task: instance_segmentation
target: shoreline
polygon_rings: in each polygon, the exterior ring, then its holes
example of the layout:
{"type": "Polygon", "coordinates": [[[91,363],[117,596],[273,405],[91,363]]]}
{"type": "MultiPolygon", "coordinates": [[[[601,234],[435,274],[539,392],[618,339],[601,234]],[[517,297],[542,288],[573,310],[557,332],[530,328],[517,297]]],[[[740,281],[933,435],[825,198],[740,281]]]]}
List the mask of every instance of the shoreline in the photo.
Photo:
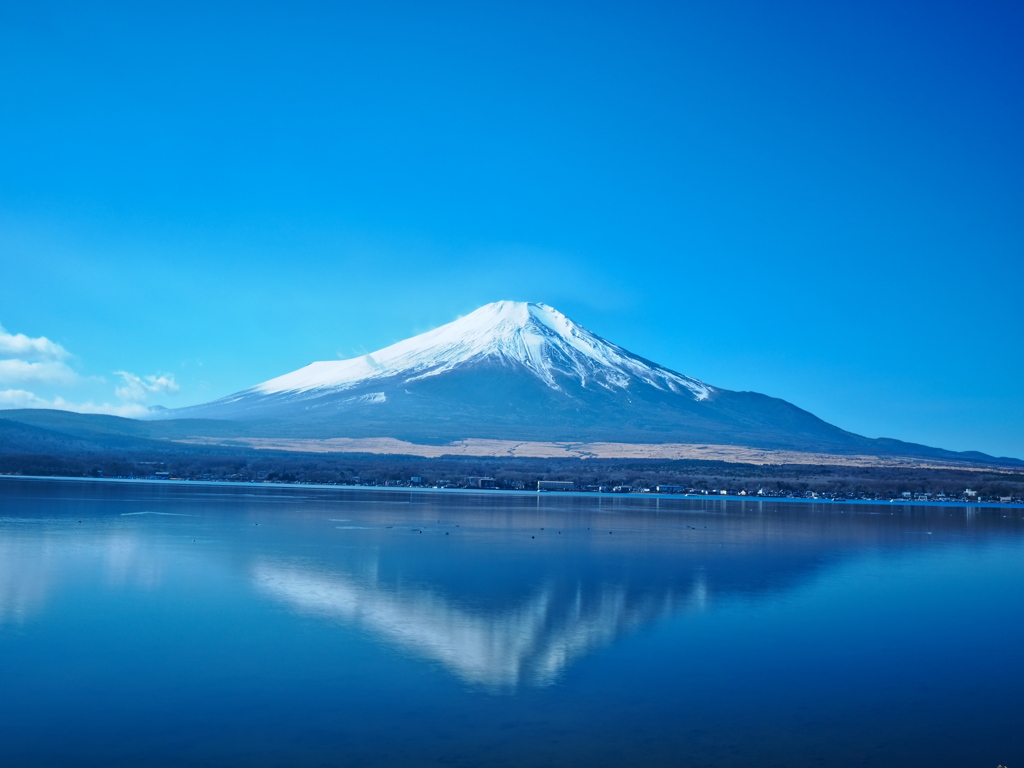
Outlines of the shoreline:
{"type": "Polygon", "coordinates": [[[754,496],[695,494],[672,494],[649,492],[604,493],[589,491],[538,491],[506,489],[446,488],[401,486],[319,484],[313,483],[284,483],[264,481],[246,481],[86,477],[0,474],[0,481],[8,479],[35,481],[56,481],[110,483],[131,483],[157,485],[190,486],[239,487],[300,488],[325,490],[424,493],[451,493],[487,496],[495,495],[572,497],[577,498],[610,498],[723,501],[793,503],[836,505],[864,505],[898,507],[922,507],[976,509],[1013,509],[1024,510],[1024,503],[1006,502],[921,501],[899,499],[885,500],[830,499],[778,496],[754,496]]]}

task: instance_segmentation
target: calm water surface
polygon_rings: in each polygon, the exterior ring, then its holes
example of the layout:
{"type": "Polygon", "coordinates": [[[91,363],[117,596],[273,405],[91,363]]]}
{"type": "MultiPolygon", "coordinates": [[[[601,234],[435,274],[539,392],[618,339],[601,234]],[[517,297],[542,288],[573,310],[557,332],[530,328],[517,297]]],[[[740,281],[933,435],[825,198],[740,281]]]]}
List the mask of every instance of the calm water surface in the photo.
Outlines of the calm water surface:
{"type": "Polygon", "coordinates": [[[587,496],[471,494],[195,484],[52,481],[0,478],[0,764],[99,766],[789,766],[1024,766],[1024,518],[1022,510],[849,505],[587,496]]]}

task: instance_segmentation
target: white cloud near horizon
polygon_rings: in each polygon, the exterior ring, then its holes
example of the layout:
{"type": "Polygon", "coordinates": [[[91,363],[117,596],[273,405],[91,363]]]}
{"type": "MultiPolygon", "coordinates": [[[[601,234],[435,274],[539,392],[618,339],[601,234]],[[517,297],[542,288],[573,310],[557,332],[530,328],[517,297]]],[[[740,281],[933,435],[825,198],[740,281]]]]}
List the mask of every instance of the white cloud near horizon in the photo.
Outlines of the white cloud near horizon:
{"type": "Polygon", "coordinates": [[[7,385],[8,389],[0,389],[0,409],[36,408],[135,417],[144,416],[149,410],[142,404],[153,395],[174,395],[181,389],[172,374],[141,376],[125,371],[115,371],[123,383],[115,388],[114,394],[120,403],[86,401],[80,402],[58,395],[42,396],[21,387],[26,385],[63,386],[78,386],[88,381],[94,384],[104,382],[101,378],[92,377],[85,379],[65,362],[73,356],[66,348],[44,336],[32,337],[19,333],[10,333],[0,325],[0,385],[7,385]]]}
{"type": "Polygon", "coordinates": [[[0,324],[0,358],[15,358],[25,361],[45,361],[64,360],[71,356],[69,352],[60,345],[44,337],[30,337],[24,334],[10,334],[0,324]]]}
{"type": "Polygon", "coordinates": [[[133,418],[141,417],[148,413],[148,409],[143,405],[136,403],[127,403],[115,404],[107,403],[97,404],[92,402],[78,403],[70,402],[59,396],[49,400],[38,396],[31,392],[24,390],[0,390],[0,411],[14,409],[49,409],[69,411],[90,414],[105,414],[133,418]]]}
{"type": "Polygon", "coordinates": [[[80,379],[79,375],[62,361],[52,360],[33,361],[21,359],[0,359],[0,383],[11,384],[27,384],[31,383],[46,384],[74,384],[80,379]]]}
{"type": "Polygon", "coordinates": [[[0,383],[17,385],[32,384],[75,384],[79,379],[79,375],[64,362],[72,356],[65,348],[45,337],[30,337],[22,333],[15,334],[9,333],[0,324],[0,383]]]}
{"type": "Polygon", "coordinates": [[[128,403],[142,403],[152,395],[157,394],[173,395],[177,393],[180,389],[172,374],[153,375],[141,377],[126,371],[116,371],[115,373],[122,377],[123,385],[116,388],[115,393],[118,398],[128,403]]]}

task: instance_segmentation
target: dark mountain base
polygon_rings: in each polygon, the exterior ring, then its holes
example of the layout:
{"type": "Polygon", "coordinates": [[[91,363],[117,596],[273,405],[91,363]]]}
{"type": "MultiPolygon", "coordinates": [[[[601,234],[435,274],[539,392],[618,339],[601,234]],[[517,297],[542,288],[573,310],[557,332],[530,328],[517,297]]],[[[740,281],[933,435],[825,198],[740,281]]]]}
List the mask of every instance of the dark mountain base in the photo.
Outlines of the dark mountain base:
{"type": "Polygon", "coordinates": [[[708,461],[648,461],[622,460],[455,458],[424,459],[420,457],[348,454],[334,455],[196,448],[171,444],[143,453],[101,449],[70,451],[59,454],[0,451],[0,474],[60,477],[149,478],[157,476],[196,481],[307,483],[350,485],[408,485],[415,476],[423,486],[473,487],[479,477],[493,478],[496,488],[536,489],[538,480],[568,480],[582,487],[626,487],[640,489],[665,484],[715,492],[707,497],[711,502],[722,488],[732,494],[747,493],[755,503],[758,490],[773,496],[802,496],[814,493],[849,498],[888,499],[901,497],[902,492],[940,494],[959,499],[967,487],[979,493],[977,499],[994,501],[1007,496],[1024,501],[1024,472],[888,467],[849,467],[798,465],[765,466],[708,461]]]}
{"type": "Polygon", "coordinates": [[[956,452],[884,438],[870,439],[837,429],[787,402],[751,393],[727,393],[715,407],[724,413],[738,400],[738,410],[749,414],[748,400],[768,401],[758,407],[772,423],[791,421],[784,436],[737,416],[731,417],[738,427],[730,432],[710,428],[695,416],[691,424],[623,423],[617,427],[560,423],[552,416],[552,424],[473,422],[461,418],[435,422],[425,420],[413,404],[383,417],[371,407],[338,411],[336,404],[323,403],[303,418],[285,421],[270,418],[259,420],[221,420],[197,418],[145,421],[100,415],[89,415],[51,410],[16,410],[0,412],[0,444],[33,452],[60,452],[88,447],[145,450],[165,442],[198,438],[300,438],[309,439],[389,437],[424,445],[443,445],[468,438],[549,442],[605,442],[645,444],[674,443],[729,445],[775,451],[795,451],[843,456],[860,455],[929,459],[973,465],[1024,468],[1024,460],[999,458],[976,452],[956,452]]]}
{"type": "Polygon", "coordinates": [[[492,477],[498,487],[535,487],[538,479],[568,480],[582,486],[613,486],[648,487],[663,484],[755,494],[758,489],[774,494],[826,493],[889,498],[904,493],[945,493],[955,498],[971,487],[984,497],[1024,497],[1024,462],[1013,460],[975,462],[975,468],[958,468],[816,466],[791,464],[770,466],[695,460],[573,459],[421,457],[287,452],[176,442],[194,433],[235,435],[240,427],[230,422],[183,421],[153,422],[52,411],[6,411],[0,422],[0,474],[82,477],[150,477],[159,474],[185,479],[360,484],[408,483],[417,476],[423,484],[470,485],[470,477],[492,477]]]}

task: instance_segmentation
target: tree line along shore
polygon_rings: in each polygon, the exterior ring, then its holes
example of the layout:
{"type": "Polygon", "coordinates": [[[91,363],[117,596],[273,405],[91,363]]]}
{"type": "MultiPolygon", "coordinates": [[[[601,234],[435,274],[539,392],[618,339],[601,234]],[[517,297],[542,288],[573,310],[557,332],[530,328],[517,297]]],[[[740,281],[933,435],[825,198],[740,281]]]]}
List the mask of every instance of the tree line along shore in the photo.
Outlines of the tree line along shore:
{"type": "Polygon", "coordinates": [[[130,451],[98,451],[45,454],[8,453],[0,456],[0,474],[30,476],[176,479],[194,481],[301,483],[375,486],[537,490],[539,481],[551,489],[602,492],[667,492],[696,494],[877,500],[900,499],[965,502],[1024,502],[1024,471],[996,468],[870,467],[786,464],[766,465],[690,460],[562,459],[459,457],[429,458],[372,454],[300,454],[282,451],[183,448],[177,446],[164,452],[136,455],[130,451]]]}

